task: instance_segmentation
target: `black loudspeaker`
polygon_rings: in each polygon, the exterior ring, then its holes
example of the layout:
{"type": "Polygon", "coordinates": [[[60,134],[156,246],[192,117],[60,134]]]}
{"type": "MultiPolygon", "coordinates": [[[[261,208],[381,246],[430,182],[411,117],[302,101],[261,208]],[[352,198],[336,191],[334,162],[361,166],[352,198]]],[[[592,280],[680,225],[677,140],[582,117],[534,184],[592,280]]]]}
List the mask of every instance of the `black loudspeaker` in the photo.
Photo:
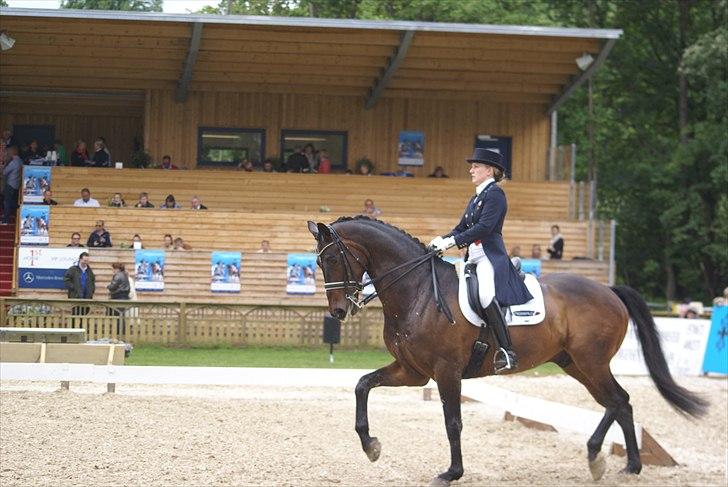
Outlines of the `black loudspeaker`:
{"type": "Polygon", "coordinates": [[[323,324],[323,342],[329,344],[336,344],[340,343],[341,331],[341,324],[339,320],[331,316],[325,316],[323,324]]]}

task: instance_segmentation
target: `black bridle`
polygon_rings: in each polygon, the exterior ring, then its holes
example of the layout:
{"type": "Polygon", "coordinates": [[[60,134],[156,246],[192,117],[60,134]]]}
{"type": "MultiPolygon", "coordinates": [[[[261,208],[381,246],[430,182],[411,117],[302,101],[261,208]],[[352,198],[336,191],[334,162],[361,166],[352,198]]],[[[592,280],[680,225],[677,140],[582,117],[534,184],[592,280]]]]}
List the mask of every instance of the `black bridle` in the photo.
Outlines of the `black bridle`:
{"type": "Polygon", "coordinates": [[[431,264],[433,290],[438,311],[443,312],[450,323],[455,324],[450,308],[442,297],[435,267],[435,260],[439,255],[439,251],[435,250],[428,251],[424,254],[407,261],[390,269],[385,273],[366,282],[362,283],[355,279],[349,258],[350,256],[369,274],[368,267],[349,248],[331,225],[326,225],[331,235],[332,241],[326,245],[317,253],[322,271],[323,267],[321,257],[326,250],[333,246],[337,248],[345,273],[345,281],[327,281],[324,273],[324,287],[326,292],[340,289],[344,290],[346,299],[354,305],[351,312],[352,316],[380,294],[398,282],[412,271],[428,260],[431,264]],[[383,287],[361,300],[358,299],[359,293],[368,285],[377,283],[401,269],[406,269],[383,287]]]}

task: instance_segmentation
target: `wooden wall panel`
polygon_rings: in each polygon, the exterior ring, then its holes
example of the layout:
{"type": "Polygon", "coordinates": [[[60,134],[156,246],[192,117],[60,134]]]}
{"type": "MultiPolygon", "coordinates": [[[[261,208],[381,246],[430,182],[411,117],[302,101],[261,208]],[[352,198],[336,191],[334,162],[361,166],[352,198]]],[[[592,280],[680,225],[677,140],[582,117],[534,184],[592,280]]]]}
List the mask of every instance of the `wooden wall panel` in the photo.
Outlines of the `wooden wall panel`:
{"type": "Polygon", "coordinates": [[[16,96],[5,96],[0,99],[0,127],[12,129],[13,124],[54,125],[56,138],[62,140],[70,157],[70,152],[74,149],[76,140],[83,139],[88,143],[89,151],[93,151],[93,140],[101,135],[106,139],[114,161],[130,162],[133,149],[134,137],[141,137],[143,132],[143,116],[144,112],[143,101],[129,100],[95,100],[83,99],[77,100],[34,98],[21,99],[16,96]]]}
{"type": "Polygon", "coordinates": [[[422,130],[425,134],[425,167],[410,169],[418,177],[427,176],[437,165],[442,165],[451,177],[468,178],[464,159],[471,154],[476,135],[483,134],[513,137],[513,180],[530,181],[544,180],[550,121],[542,105],[417,99],[382,98],[372,110],[364,110],[363,99],[357,97],[261,93],[205,92],[190,92],[187,102],[175,103],[173,92],[168,90],[150,90],[145,132],[149,135],[146,144],[156,162],[165,154],[170,154],[178,166],[189,168],[196,167],[197,151],[197,132],[199,126],[262,128],[266,129],[266,156],[278,157],[281,129],[339,130],[348,132],[348,166],[353,168],[356,160],[366,156],[374,162],[378,172],[398,170],[396,149],[399,130],[422,130]]]}

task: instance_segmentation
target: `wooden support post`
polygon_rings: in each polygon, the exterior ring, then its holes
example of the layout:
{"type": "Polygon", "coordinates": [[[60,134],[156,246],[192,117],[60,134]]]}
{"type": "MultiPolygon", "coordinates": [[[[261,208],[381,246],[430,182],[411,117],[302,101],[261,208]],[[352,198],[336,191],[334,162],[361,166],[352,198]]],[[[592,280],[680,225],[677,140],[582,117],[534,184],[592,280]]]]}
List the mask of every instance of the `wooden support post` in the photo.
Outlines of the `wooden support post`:
{"type": "Polygon", "coordinates": [[[516,416],[507,411],[506,411],[504,416],[504,420],[507,421],[517,422],[529,428],[538,430],[543,431],[557,431],[552,425],[516,416]]]}

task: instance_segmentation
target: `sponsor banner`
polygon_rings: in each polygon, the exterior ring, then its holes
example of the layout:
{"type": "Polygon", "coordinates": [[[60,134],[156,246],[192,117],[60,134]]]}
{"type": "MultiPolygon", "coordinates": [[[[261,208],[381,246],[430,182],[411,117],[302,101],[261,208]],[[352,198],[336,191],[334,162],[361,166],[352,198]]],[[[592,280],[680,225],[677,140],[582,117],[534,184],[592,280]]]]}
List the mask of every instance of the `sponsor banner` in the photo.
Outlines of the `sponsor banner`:
{"type": "Polygon", "coordinates": [[[135,289],[138,291],[160,291],[164,290],[164,279],[165,251],[161,250],[135,250],[135,289]]]}
{"type": "Polygon", "coordinates": [[[20,229],[20,241],[21,245],[31,244],[32,245],[48,245],[49,241],[49,219],[50,207],[38,205],[22,205],[20,215],[21,220],[20,229]]]}
{"type": "Polygon", "coordinates": [[[67,269],[77,264],[79,255],[87,249],[83,248],[54,248],[32,247],[18,247],[18,287],[23,288],[46,289],[65,289],[63,278],[67,269]]]}
{"type": "MultiPolygon", "coordinates": [[[[670,318],[656,317],[655,320],[660,337],[663,351],[672,376],[698,376],[702,374],[702,366],[710,329],[710,320],[670,318]]],[[[643,358],[642,349],[637,337],[634,325],[630,319],[628,331],[621,347],[610,363],[611,370],[616,375],[648,375],[648,371],[643,358]]]]}
{"type": "Polygon", "coordinates": [[[424,148],[425,138],[423,132],[409,131],[400,131],[398,146],[398,165],[417,166],[424,166],[424,148]]]}
{"type": "Polygon", "coordinates": [[[287,263],[287,285],[286,289],[288,294],[314,294],[316,291],[315,273],[316,269],[316,254],[300,253],[288,254],[287,263]]]}
{"type": "Polygon", "coordinates": [[[41,203],[43,200],[43,192],[51,187],[51,167],[38,167],[24,166],[23,171],[23,182],[22,201],[24,204],[29,203],[41,203]]]}
{"type": "Polygon", "coordinates": [[[703,365],[703,371],[724,374],[728,374],[728,306],[713,306],[711,325],[703,365]]]}
{"type": "Polygon", "coordinates": [[[239,293],[241,288],[240,282],[241,262],[241,252],[230,252],[214,251],[211,256],[211,291],[216,292],[226,292],[239,293]]]}
{"type": "Polygon", "coordinates": [[[521,259],[521,272],[526,273],[532,274],[537,277],[541,277],[541,271],[542,265],[541,260],[537,259],[521,259]]]}

